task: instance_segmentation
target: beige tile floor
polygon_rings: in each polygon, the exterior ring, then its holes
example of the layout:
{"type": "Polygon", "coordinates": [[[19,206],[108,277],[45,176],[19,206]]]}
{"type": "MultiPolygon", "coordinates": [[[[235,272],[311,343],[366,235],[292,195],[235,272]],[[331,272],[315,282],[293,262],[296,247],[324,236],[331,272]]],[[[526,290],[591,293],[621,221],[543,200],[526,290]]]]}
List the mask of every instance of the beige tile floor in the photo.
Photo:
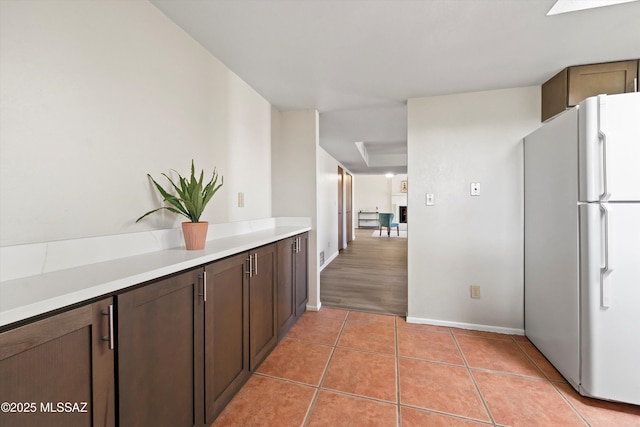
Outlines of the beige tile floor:
{"type": "Polygon", "coordinates": [[[433,326],[408,324],[400,317],[327,308],[306,313],[266,359],[215,422],[213,426],[367,426],[411,427],[436,426],[540,426],[551,427],[574,426],[610,427],[640,426],[640,407],[585,398],[577,394],[528,340],[524,337],[433,326]]]}

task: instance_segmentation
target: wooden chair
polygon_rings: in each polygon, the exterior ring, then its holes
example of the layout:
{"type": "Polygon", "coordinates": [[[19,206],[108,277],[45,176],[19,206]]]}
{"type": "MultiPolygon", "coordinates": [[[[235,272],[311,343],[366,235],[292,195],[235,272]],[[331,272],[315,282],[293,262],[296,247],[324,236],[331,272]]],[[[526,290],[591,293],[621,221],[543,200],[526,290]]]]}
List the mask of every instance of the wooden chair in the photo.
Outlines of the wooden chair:
{"type": "Polygon", "coordinates": [[[379,213],[379,231],[381,236],[383,226],[387,228],[387,234],[390,238],[390,230],[395,227],[397,231],[397,235],[399,236],[399,224],[393,222],[394,213],[379,213]]]}

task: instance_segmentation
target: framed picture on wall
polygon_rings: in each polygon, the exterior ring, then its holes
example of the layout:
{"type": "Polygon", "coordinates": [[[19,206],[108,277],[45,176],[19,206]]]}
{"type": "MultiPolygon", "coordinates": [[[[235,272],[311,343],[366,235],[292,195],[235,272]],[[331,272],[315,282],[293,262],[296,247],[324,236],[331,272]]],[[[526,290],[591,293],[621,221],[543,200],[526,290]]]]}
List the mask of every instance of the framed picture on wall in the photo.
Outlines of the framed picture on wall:
{"type": "Polygon", "coordinates": [[[402,180],[401,183],[401,192],[403,193],[407,193],[408,191],[408,181],[406,180],[402,180]]]}

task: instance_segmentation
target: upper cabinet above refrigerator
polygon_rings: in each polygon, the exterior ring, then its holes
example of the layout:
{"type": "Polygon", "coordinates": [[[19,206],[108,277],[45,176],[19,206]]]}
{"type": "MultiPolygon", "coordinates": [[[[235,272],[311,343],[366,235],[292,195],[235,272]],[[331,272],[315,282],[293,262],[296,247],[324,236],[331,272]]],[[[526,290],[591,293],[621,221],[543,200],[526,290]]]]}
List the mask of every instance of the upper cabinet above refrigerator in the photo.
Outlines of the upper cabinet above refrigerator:
{"type": "Polygon", "coordinates": [[[567,109],[577,105],[586,98],[601,94],[616,94],[634,92],[638,92],[638,76],[639,60],[633,60],[567,67],[561,71],[542,85],[542,122],[547,121],[567,109]]]}

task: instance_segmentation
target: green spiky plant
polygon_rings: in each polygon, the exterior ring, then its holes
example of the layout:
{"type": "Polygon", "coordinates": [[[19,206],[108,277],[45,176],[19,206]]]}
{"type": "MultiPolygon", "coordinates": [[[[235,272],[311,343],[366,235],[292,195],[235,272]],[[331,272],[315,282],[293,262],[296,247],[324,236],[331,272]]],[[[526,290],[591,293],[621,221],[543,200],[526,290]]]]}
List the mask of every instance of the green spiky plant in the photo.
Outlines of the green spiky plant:
{"type": "Polygon", "coordinates": [[[177,214],[185,216],[192,222],[197,223],[205,208],[214,195],[222,186],[224,181],[223,177],[220,177],[220,184],[217,183],[219,176],[215,168],[210,181],[203,187],[204,169],[201,173],[199,179],[196,179],[193,159],[191,169],[191,175],[189,179],[182,177],[178,172],[174,170],[179,177],[178,186],[167,174],[162,173],[168,180],[178,196],[172,195],[156,182],[150,174],[146,175],[151,179],[162,196],[164,202],[168,202],[171,206],[165,206],[149,211],[137,219],[136,222],[157,211],[165,209],[177,214]]]}

